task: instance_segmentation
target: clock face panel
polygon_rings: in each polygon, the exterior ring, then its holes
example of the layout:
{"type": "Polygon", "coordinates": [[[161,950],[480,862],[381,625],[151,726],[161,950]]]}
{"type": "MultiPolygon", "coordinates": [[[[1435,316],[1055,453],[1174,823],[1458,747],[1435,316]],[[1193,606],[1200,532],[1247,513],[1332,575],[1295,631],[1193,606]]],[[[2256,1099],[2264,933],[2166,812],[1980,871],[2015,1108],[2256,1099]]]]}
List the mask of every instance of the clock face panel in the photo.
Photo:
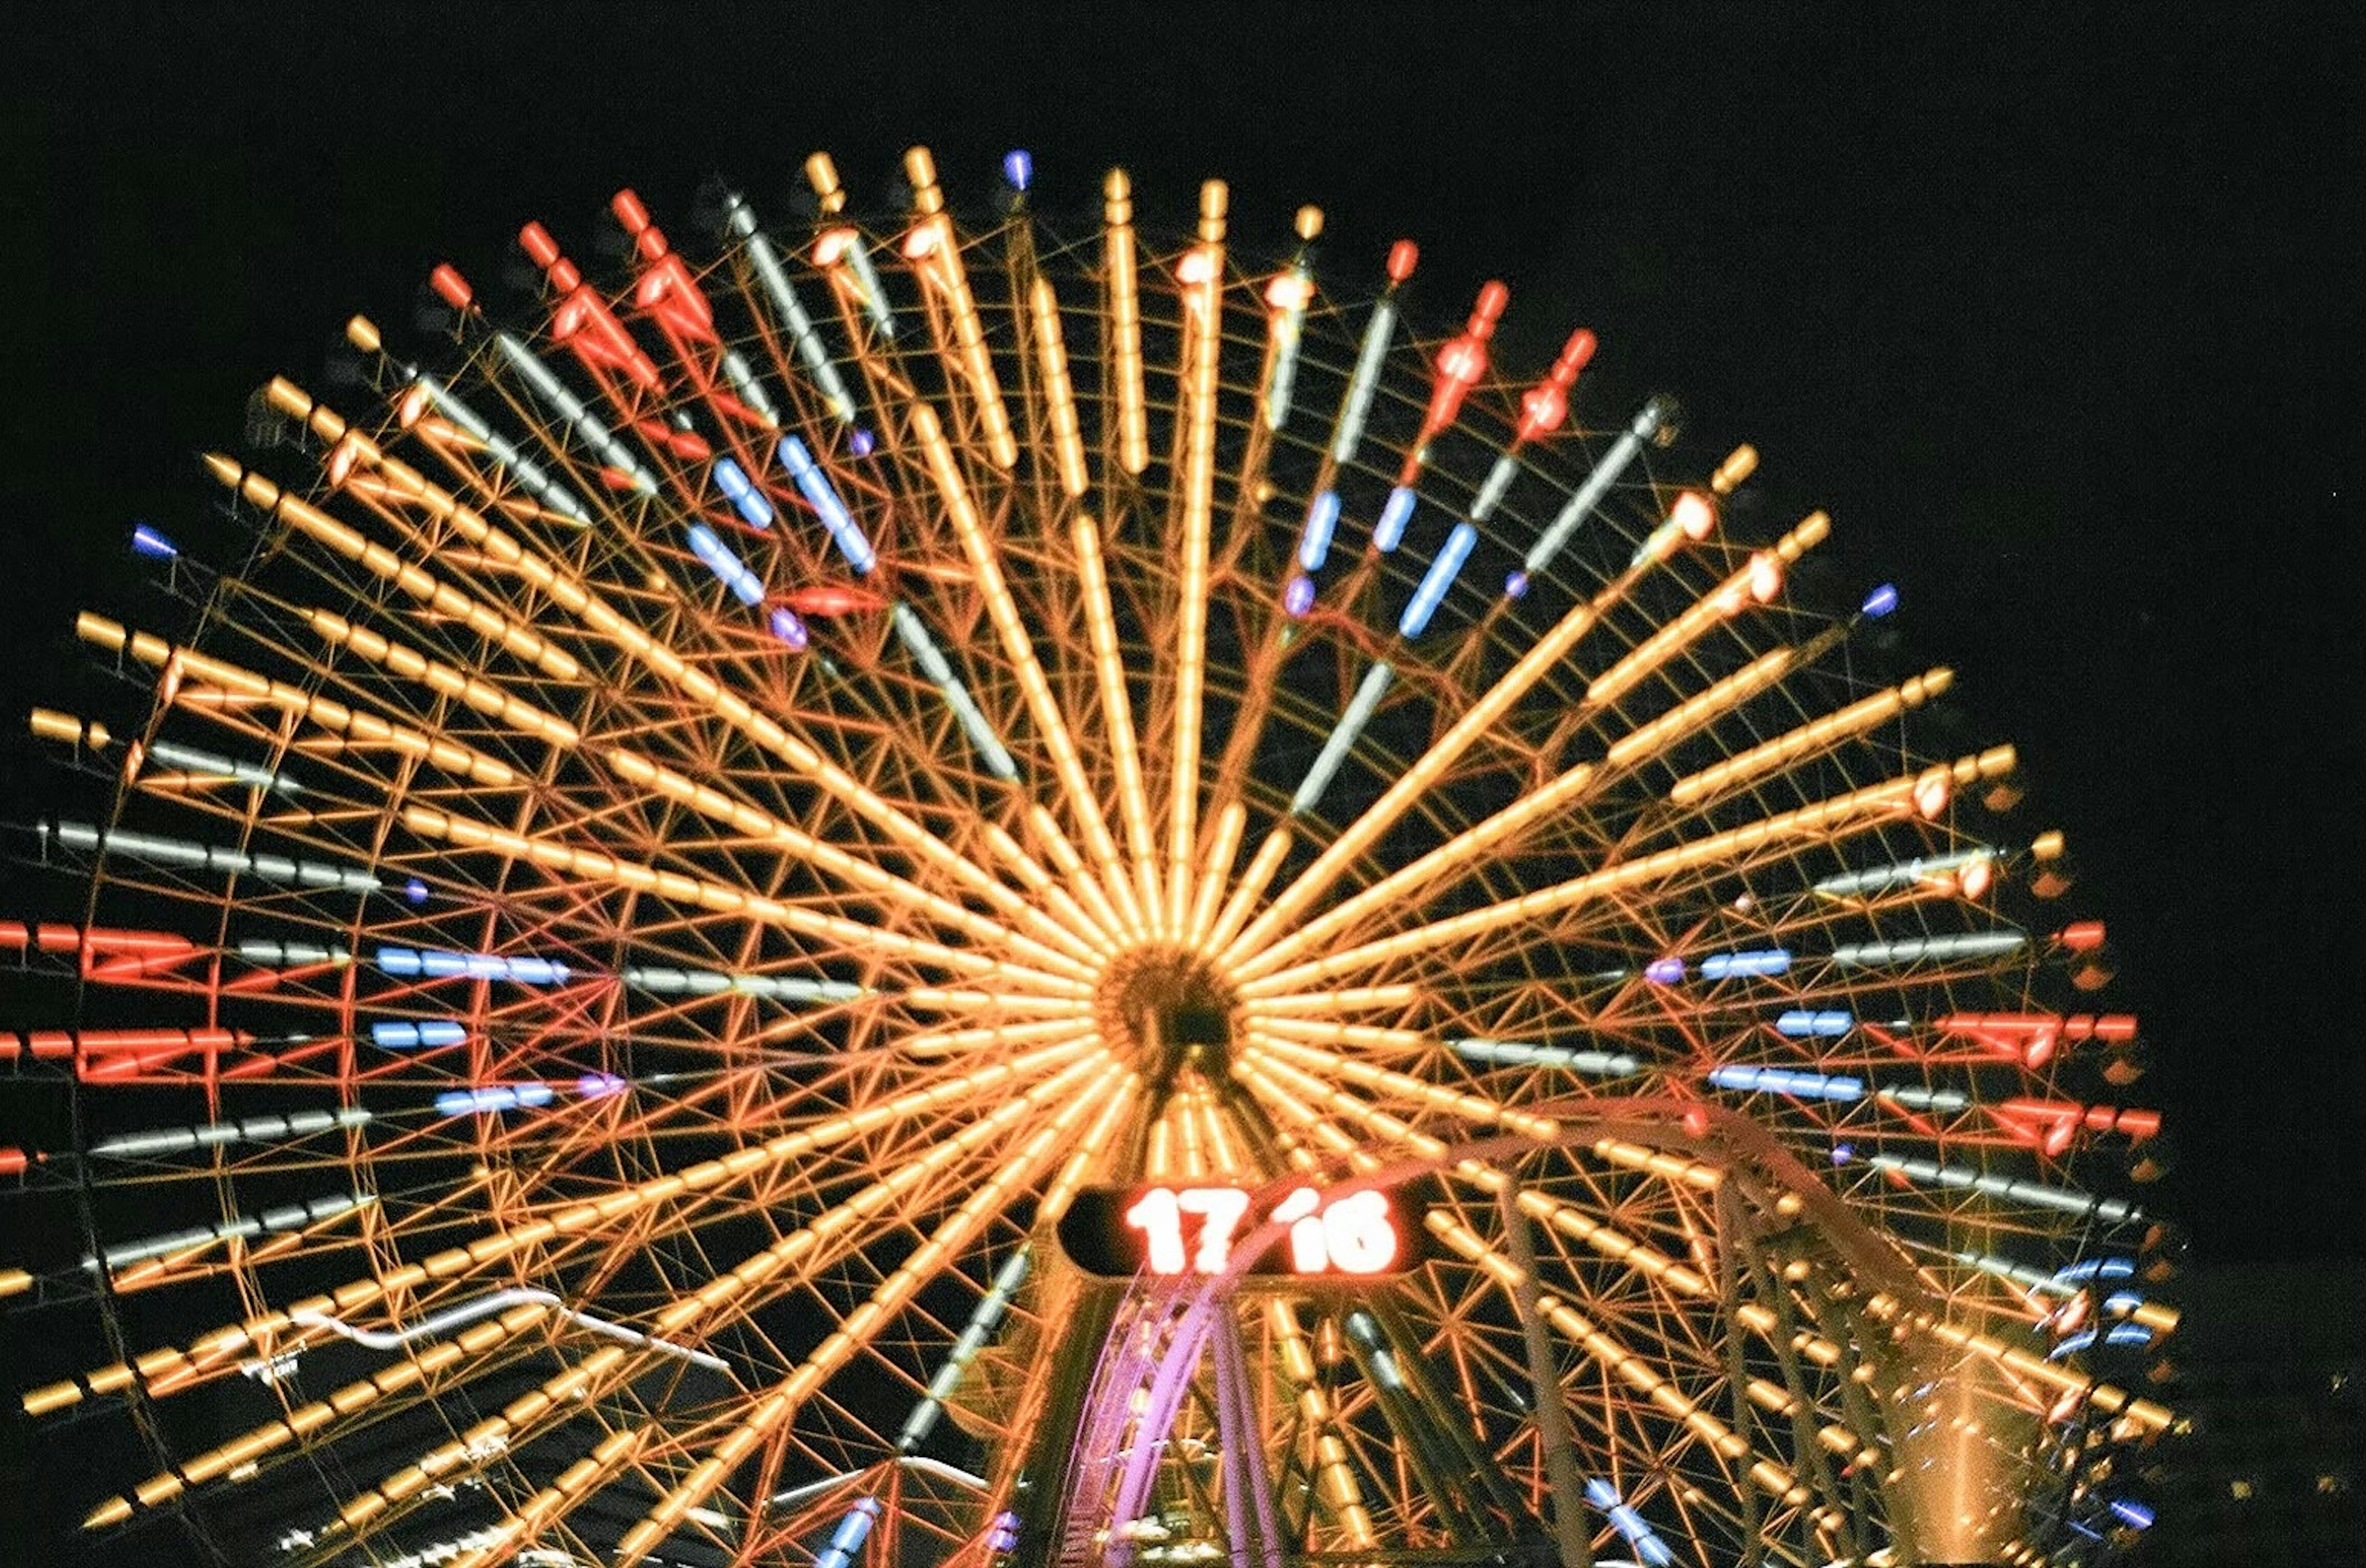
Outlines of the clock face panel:
{"type": "Polygon", "coordinates": [[[1231,1271],[1246,1280],[1344,1283],[1403,1275],[1427,1259],[1419,1186],[1322,1188],[1309,1182],[1278,1183],[1254,1188],[1223,1182],[1186,1180],[1083,1190],[1062,1219],[1057,1234],[1065,1252],[1085,1272],[1105,1279],[1218,1277],[1231,1271]]]}

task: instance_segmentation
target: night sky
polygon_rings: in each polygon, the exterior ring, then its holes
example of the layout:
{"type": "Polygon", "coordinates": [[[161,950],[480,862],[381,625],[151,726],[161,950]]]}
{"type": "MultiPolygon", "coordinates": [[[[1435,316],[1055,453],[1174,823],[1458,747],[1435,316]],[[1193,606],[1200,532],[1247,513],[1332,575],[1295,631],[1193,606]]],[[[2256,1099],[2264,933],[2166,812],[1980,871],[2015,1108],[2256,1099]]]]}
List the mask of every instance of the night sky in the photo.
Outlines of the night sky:
{"type": "MultiPolygon", "coordinates": [[[[1743,438],[1762,448],[1772,520],[1825,505],[1849,580],[1895,578],[1907,596],[1902,661],[1955,665],[1967,739],[2017,741],[2031,791],[2022,822],[2066,829],[2082,876],[2065,910],[2108,920],[2120,967],[2108,1004],[2141,1012],[2160,1065],[2128,1098],[2169,1110],[2182,1160],[2162,1200],[2214,1262],[2366,1255],[2360,1009],[2364,736],[2354,662],[2366,562],[2360,547],[2360,73],[2366,34],[2358,14],[2261,5],[2173,25],[2064,20],[2037,6],[1949,12],[1944,24],[1642,7],[1226,10],[1180,20],[1160,7],[1096,6],[1088,25],[1014,6],[955,17],[832,7],[618,7],[564,21],[473,8],[288,10],[276,23],[195,7],[34,21],[6,118],[0,605],[8,734],[71,651],[72,610],[126,602],[128,524],[147,517],[195,547],[226,538],[193,454],[237,438],[246,395],[275,371],[316,380],[328,340],[355,310],[404,335],[419,280],[441,259],[495,282],[524,220],[580,238],[622,184],[682,232],[700,180],[721,172],[780,211],[807,151],[831,149],[859,201],[882,199],[902,148],[930,143],[956,200],[985,201],[1005,148],[1034,151],[1043,209],[1090,213],[1108,166],[1129,166],[1149,218],[1181,224],[1201,177],[1231,179],[1235,245],[1278,254],[1298,202],[1327,209],[1324,274],[1346,293],[1368,289],[1398,233],[1424,245],[1420,313],[1434,328],[1493,275],[1513,289],[1502,364],[1531,372],[1581,321],[1604,343],[1579,419],[1607,423],[1641,390],[1675,391],[1705,462],[1743,438]]],[[[23,739],[9,739],[8,819],[59,804],[23,739]]]]}

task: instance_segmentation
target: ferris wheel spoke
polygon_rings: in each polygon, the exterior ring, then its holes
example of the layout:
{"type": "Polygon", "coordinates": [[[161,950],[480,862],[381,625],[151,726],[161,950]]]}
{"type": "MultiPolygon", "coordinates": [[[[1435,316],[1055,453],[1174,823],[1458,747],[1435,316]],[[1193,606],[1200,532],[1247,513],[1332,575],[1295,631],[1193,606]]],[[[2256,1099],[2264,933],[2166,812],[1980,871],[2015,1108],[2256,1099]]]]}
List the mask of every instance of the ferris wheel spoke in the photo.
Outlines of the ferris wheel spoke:
{"type": "MultiPolygon", "coordinates": [[[[681,653],[624,615],[584,580],[506,534],[448,493],[407,471],[400,478],[404,489],[414,487],[423,510],[502,569],[547,596],[597,637],[609,641],[649,671],[889,836],[892,841],[940,868],[1008,914],[1028,908],[1020,897],[796,735],[685,660],[681,653]]],[[[316,519],[351,535],[312,508],[270,488],[268,502],[304,525],[316,519]]],[[[316,405],[310,416],[316,430],[344,432],[344,423],[316,405]]],[[[383,570],[391,576],[401,563],[387,555],[383,570]]]]}
{"type": "MultiPolygon", "coordinates": [[[[1245,960],[1321,896],[1440,781],[1459,759],[1502,720],[1538,682],[1545,678],[1612,606],[1619,603],[1657,559],[1639,560],[1591,598],[1572,608],[1477,700],[1457,720],[1236,937],[1225,954],[1228,961],[1245,960]]],[[[1366,676],[1367,687],[1387,664],[1375,663],[1366,676]]]]}
{"type": "Polygon", "coordinates": [[[267,1357],[319,1342],[320,1332],[297,1324],[296,1311],[332,1312],[344,1316],[398,1292],[490,1269],[522,1252],[614,1223],[627,1214],[690,1194],[716,1193],[801,1158],[1059,1067],[1071,1077],[1086,1065],[1093,1047],[1089,1039],[1042,1047],[1022,1055],[964,1069],[849,1111],[827,1116],[759,1144],[647,1179],[597,1199],[561,1204],[514,1228],[488,1228],[465,1246],[453,1247],[381,1275],[358,1278],[284,1308],[268,1308],[201,1335],[183,1348],[167,1348],[27,1392],[23,1403],[28,1415],[40,1416],[137,1385],[151,1398],[183,1391],[228,1370],[249,1351],[267,1357]]]}
{"type": "Polygon", "coordinates": [[[1942,809],[1952,788],[2002,775],[2015,764],[2011,747],[2003,747],[1763,818],[1615,864],[1507,901],[1451,917],[1287,969],[1265,973],[1243,984],[1244,994],[1253,997],[1354,973],[1391,958],[1433,950],[1439,945],[1567,910],[1587,902],[1713,865],[1735,866],[1794,842],[1824,841],[1875,829],[1907,814],[1942,809]]]}
{"type": "Polygon", "coordinates": [[[1128,929],[1139,936],[1147,929],[1132,881],[1120,867],[1115,840],[1086,774],[1073,738],[1056,703],[1024,623],[934,412],[921,404],[913,413],[912,429],[970,565],[1008,660],[1015,671],[1037,731],[1050,752],[1072,819],[1082,829],[1101,886],[1128,929]]]}
{"type": "Polygon", "coordinates": [[[404,827],[418,836],[536,865],[555,874],[594,885],[621,887],[781,928],[837,944],[847,953],[886,953],[972,977],[988,976],[1019,988],[1056,996],[1087,996],[1087,979],[1061,975],[873,927],[707,879],[659,869],[534,835],[522,834],[426,807],[409,806],[396,813],[404,827]]]}
{"type": "MultiPolygon", "coordinates": [[[[1022,1123],[1031,1113],[1088,1080],[1108,1084],[1117,1072],[1081,1060],[838,1203],[650,1318],[646,1344],[653,1346],[688,1335],[695,1344],[709,1339],[725,1325],[743,1318],[764,1300],[815,1274],[860,1242],[853,1224],[960,1165],[964,1158],[1022,1123]]],[[[451,1441],[427,1451],[340,1507],[336,1529],[360,1529],[434,1481],[473,1472],[572,1416],[573,1407],[603,1398],[647,1369],[648,1353],[612,1346],[579,1361],[451,1441]]],[[[1053,1114],[1022,1153],[971,1201],[995,1190],[995,1208],[982,1213],[963,1237],[996,1213],[1010,1189],[1037,1172],[1028,1161],[1046,1147],[1090,1104],[1088,1095],[1069,1094],[1065,1109],[1053,1114]]],[[[915,1256],[907,1293],[936,1266],[915,1256]]],[[[846,1340],[840,1357],[856,1347],[845,1327],[826,1345],[846,1340]]],[[[699,1499],[693,1498],[668,1521],[668,1529],[699,1499]]]]}
{"type": "MultiPolygon", "coordinates": [[[[866,1299],[829,1337],[768,1394],[622,1538],[616,1550],[618,1562],[628,1565],[644,1562],[688,1512],[710,1495],[809,1395],[868,1344],[870,1335],[901,1310],[948,1258],[957,1254],[1031,1184],[1064,1156],[1063,1139],[1092,1107],[1090,1093],[1076,1097],[1049,1121],[866,1299]]],[[[1095,1084],[1109,1089],[1123,1079],[1121,1068],[1101,1069],[1095,1084]]]]}

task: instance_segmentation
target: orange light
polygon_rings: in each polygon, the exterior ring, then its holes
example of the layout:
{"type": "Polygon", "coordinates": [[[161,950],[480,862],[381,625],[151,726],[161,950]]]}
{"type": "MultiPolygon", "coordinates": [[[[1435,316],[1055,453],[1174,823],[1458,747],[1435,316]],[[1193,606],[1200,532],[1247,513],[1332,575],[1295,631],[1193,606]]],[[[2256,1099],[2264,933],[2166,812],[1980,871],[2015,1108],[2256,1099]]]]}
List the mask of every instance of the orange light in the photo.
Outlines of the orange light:
{"type": "Polygon", "coordinates": [[[1706,539],[1715,527],[1715,511],[1709,500],[1696,491],[1687,491],[1679,495],[1670,513],[1671,518],[1687,537],[1696,542],[1706,539]]]}

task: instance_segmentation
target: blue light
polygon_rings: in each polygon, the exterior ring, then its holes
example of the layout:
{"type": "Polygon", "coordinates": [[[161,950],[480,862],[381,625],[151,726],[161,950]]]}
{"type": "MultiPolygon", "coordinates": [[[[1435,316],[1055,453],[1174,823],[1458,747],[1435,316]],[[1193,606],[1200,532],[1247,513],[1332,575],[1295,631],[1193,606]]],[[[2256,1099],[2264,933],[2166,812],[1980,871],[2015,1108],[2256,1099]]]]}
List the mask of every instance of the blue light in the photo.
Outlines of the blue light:
{"type": "Polygon", "coordinates": [[[881,1506],[876,1499],[865,1496],[860,1499],[841,1519],[825,1551],[815,1559],[815,1568],[850,1568],[870,1534],[873,1524],[881,1512],[881,1506]]]}
{"type": "Polygon", "coordinates": [[[1375,547],[1384,553],[1393,551],[1401,542],[1406,526],[1414,510],[1416,500],[1415,493],[1410,487],[1399,486],[1391,491],[1374,528],[1373,542],[1375,547]]]}
{"type": "Polygon", "coordinates": [[[1515,600],[1524,597],[1530,585],[1529,574],[1524,570],[1515,570],[1507,576],[1504,585],[1505,598],[1515,600]]]}
{"type": "Polygon", "coordinates": [[[1646,965],[1644,972],[1646,980],[1659,986],[1672,986],[1679,983],[1684,979],[1686,968],[1684,961],[1680,957],[1669,956],[1653,960],[1646,965]]]}
{"type": "Polygon", "coordinates": [[[1774,1022],[1777,1032],[1789,1038],[1818,1037],[1834,1037],[1846,1034],[1854,1025],[1853,1016],[1845,1010],[1793,1010],[1783,1012],[1774,1022]]]}
{"type": "Polygon", "coordinates": [[[515,1085],[500,1085],[445,1092],[435,1097],[434,1107],[439,1114],[452,1117],[476,1113],[496,1113],[512,1109],[538,1107],[550,1104],[554,1092],[546,1083],[524,1083],[515,1085]]]}
{"type": "Polygon", "coordinates": [[[1787,972],[1792,958],[1786,950],[1774,949],[1740,952],[1710,955],[1702,962],[1701,972],[1704,977],[1713,981],[1731,977],[1780,976],[1787,972]]]}
{"type": "Polygon", "coordinates": [[[413,876],[406,881],[403,890],[404,897],[413,905],[423,905],[429,897],[429,889],[422,879],[413,876]]]}
{"type": "Polygon", "coordinates": [[[456,1045],[465,1043],[468,1033],[466,1027],[457,1021],[444,1021],[421,1022],[381,1021],[371,1024],[371,1037],[374,1044],[388,1049],[431,1048],[456,1045]]]}
{"type": "Polygon", "coordinates": [[[1884,583],[1873,591],[1861,604],[1861,613],[1869,617],[1879,618],[1887,615],[1896,609],[1899,602],[1899,593],[1893,584],[1884,583]]]}
{"type": "Polygon", "coordinates": [[[2076,1283],[2097,1278],[2108,1280],[2132,1278],[2135,1271],[2133,1261],[2125,1258],[2106,1258],[2084,1260],[2065,1267],[2052,1275],[2055,1280],[2064,1283],[2076,1283]]]}
{"type": "Polygon", "coordinates": [[[765,496],[753,485],[745,472],[732,457],[725,457],[715,459],[713,471],[717,486],[749,525],[760,528],[770,527],[774,518],[774,510],[765,496]]]}
{"type": "Polygon", "coordinates": [[[130,536],[130,547],[135,553],[159,559],[174,559],[179,553],[177,547],[165,536],[145,523],[135,525],[130,536]]]}
{"type": "Polygon", "coordinates": [[[730,548],[709,528],[703,525],[691,525],[687,530],[689,544],[693,551],[742,604],[752,606],[760,603],[764,596],[762,582],[730,548]]]}
{"type": "Polygon", "coordinates": [[[2109,1504],[2111,1512],[2133,1529],[2142,1530],[2149,1528],[2154,1524],[2156,1517],[2154,1511],[2145,1505],[2127,1499],[2112,1499],[2109,1504]]]}
{"type": "Polygon", "coordinates": [[[1014,190],[1024,193],[1031,184],[1033,171],[1031,152],[1024,150],[1012,150],[1005,154],[1001,163],[1001,172],[1006,181],[1014,190]]]}
{"type": "Polygon", "coordinates": [[[1419,636],[1425,628],[1475,545],[1477,534],[1476,527],[1466,521],[1457,525],[1441,551],[1432,563],[1400,620],[1399,634],[1408,638],[1419,636]]]}
{"type": "Polygon", "coordinates": [[[376,953],[376,963],[383,973],[399,977],[503,979],[528,985],[565,984],[572,976],[565,964],[535,956],[382,947],[376,953]]]}
{"type": "Polygon", "coordinates": [[[775,605],[769,613],[768,625],[775,637],[794,651],[804,651],[809,645],[809,633],[804,622],[792,611],[783,605],[775,605]]]}
{"type": "Polygon", "coordinates": [[[1858,1078],[1776,1068],[1730,1065],[1713,1068],[1707,1077],[1715,1087],[1739,1092],[1757,1092],[1781,1094],[1797,1098],[1847,1101],[1863,1098],[1864,1083],[1858,1078]]]}
{"type": "Polygon", "coordinates": [[[1316,497],[1309,511],[1305,533],[1299,553],[1299,564],[1308,572],[1319,570],[1326,559],[1341,508],[1340,497],[1335,490],[1325,490],[1316,497]]]}
{"type": "Polygon", "coordinates": [[[854,457],[861,458],[869,457],[875,448],[875,438],[871,431],[866,428],[857,428],[851,434],[849,439],[850,451],[854,457]]]}
{"type": "Polygon", "coordinates": [[[870,542],[802,440],[793,434],[782,436],[777,452],[808,504],[812,506],[851,565],[860,574],[869,574],[877,562],[870,542]]]}
{"type": "Polygon", "coordinates": [[[1312,609],[1315,597],[1315,586],[1312,579],[1302,574],[1293,574],[1286,584],[1283,598],[1284,609],[1292,619],[1302,618],[1312,609]]]}
{"type": "Polygon", "coordinates": [[[1830,1154],[1831,1163],[1836,1167],[1844,1166],[1853,1158],[1855,1151],[1853,1143],[1842,1142],[1833,1146],[1830,1154]]]}

